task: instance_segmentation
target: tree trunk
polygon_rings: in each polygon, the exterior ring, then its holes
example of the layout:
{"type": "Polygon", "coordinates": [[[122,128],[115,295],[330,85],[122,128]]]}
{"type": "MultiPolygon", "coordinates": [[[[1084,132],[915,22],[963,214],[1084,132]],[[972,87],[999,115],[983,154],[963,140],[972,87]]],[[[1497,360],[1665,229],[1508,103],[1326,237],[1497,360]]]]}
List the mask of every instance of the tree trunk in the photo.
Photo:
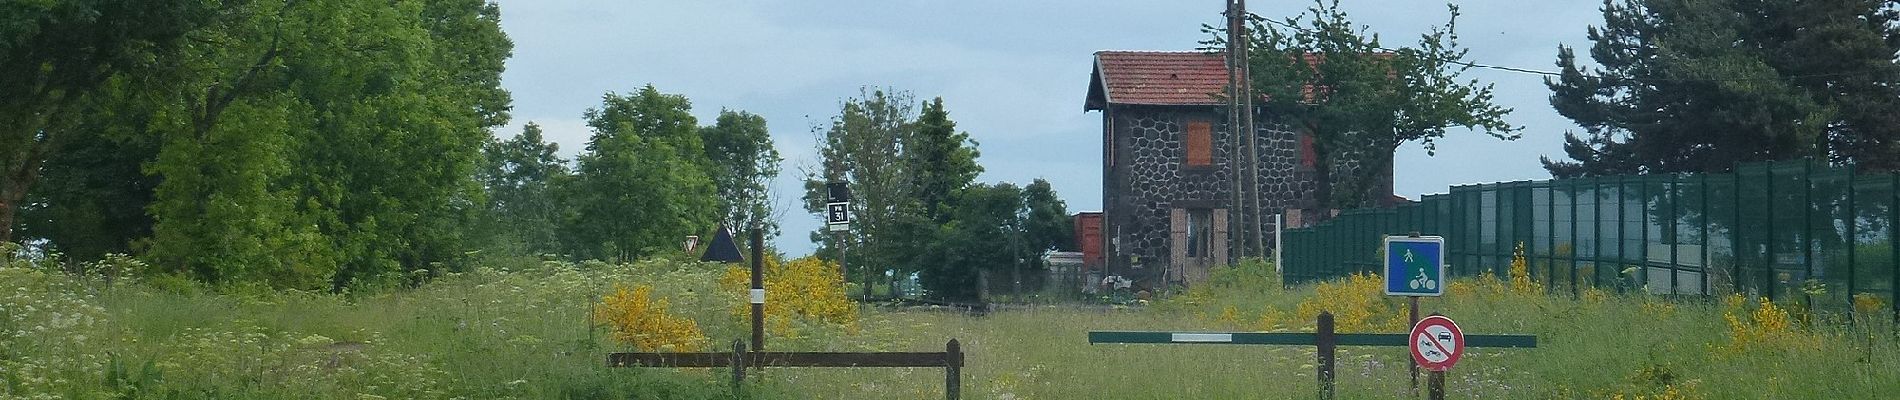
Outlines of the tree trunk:
{"type": "Polygon", "coordinates": [[[51,144],[50,138],[43,141],[27,143],[29,148],[19,153],[20,160],[17,164],[5,166],[8,168],[0,178],[0,243],[14,241],[13,229],[16,223],[18,210],[24,206],[24,199],[37,178],[39,169],[51,144]]]}

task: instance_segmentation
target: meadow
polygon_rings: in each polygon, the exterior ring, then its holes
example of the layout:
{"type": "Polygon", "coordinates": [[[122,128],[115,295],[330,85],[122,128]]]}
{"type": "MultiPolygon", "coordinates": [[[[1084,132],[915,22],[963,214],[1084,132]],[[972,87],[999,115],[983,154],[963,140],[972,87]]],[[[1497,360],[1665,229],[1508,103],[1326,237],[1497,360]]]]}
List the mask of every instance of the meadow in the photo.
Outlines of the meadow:
{"type": "MultiPolygon", "coordinates": [[[[336,294],[232,288],[214,290],[178,279],[133,278],[136,260],[109,259],[72,274],[16,260],[0,271],[0,399],[208,398],[461,398],[586,399],[735,398],[942,398],[942,369],[766,369],[742,388],[730,388],[724,370],[605,368],[605,353],[650,346],[660,350],[723,349],[733,339],[747,337],[739,272],[727,266],[661,259],[628,264],[521,261],[441,278],[419,288],[392,288],[336,294]],[[676,331],[631,333],[614,328],[666,321],[676,331]]],[[[1403,328],[1402,302],[1380,296],[1371,276],[1283,289],[1266,263],[1219,270],[1209,284],[1149,302],[1107,306],[1059,303],[1014,307],[980,316],[947,309],[836,306],[843,291],[819,289],[836,281],[786,279],[774,293],[810,293],[807,299],[773,298],[788,304],[769,322],[768,349],[784,351],[940,351],[946,340],[959,339],[968,355],[963,397],[975,399],[1108,398],[1293,398],[1313,396],[1317,388],[1311,347],[1210,345],[1089,345],[1087,330],[1311,331],[1312,315],[1323,309],[1337,314],[1341,332],[1389,332],[1403,328]]],[[[1450,398],[1797,399],[1878,398],[1900,390],[1900,346],[1885,304],[1868,304],[1864,315],[1815,315],[1734,295],[1711,299],[1675,299],[1586,291],[1576,298],[1542,294],[1543,288],[1504,277],[1454,281],[1446,298],[1424,300],[1423,310],[1450,315],[1469,333],[1537,334],[1538,349],[1476,349],[1447,375],[1450,398]]],[[[1403,347],[1341,347],[1338,382],[1339,398],[1401,398],[1410,394],[1403,347]]],[[[776,271],[800,271],[797,260],[776,271]]]]}

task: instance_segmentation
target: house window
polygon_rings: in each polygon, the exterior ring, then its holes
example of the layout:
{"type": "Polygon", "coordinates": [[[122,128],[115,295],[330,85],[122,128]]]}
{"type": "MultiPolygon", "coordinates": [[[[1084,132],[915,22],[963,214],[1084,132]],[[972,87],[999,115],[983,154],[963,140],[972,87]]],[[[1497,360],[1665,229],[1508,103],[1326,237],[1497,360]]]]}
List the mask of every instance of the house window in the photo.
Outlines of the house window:
{"type": "Polygon", "coordinates": [[[1195,258],[1211,256],[1212,237],[1213,231],[1211,209],[1188,209],[1187,214],[1187,245],[1186,256],[1195,258]]]}
{"type": "Polygon", "coordinates": [[[1300,166],[1311,169],[1315,166],[1316,158],[1312,134],[1303,132],[1297,135],[1298,141],[1299,158],[1300,166]]]}
{"type": "Polygon", "coordinates": [[[1186,124],[1185,142],[1183,146],[1186,152],[1185,159],[1186,166],[1193,167],[1203,167],[1211,165],[1212,144],[1211,139],[1211,123],[1204,120],[1193,120],[1186,124]]]}

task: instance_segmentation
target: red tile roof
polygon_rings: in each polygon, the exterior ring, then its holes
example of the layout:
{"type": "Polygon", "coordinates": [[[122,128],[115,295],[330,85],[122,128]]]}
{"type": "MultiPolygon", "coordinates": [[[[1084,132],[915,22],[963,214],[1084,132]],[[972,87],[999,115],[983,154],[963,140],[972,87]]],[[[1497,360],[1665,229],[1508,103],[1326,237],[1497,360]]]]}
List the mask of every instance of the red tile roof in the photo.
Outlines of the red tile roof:
{"type": "Polygon", "coordinates": [[[1217,97],[1226,90],[1228,75],[1222,53],[1185,52],[1108,51],[1096,52],[1096,65],[1091,81],[1088,103],[1085,108],[1090,110],[1099,109],[1107,104],[1180,105],[1218,105],[1223,103],[1217,97]]]}
{"type": "MultiPolygon", "coordinates": [[[[1189,51],[1100,51],[1096,54],[1096,62],[1085,103],[1085,111],[1103,109],[1109,104],[1168,105],[1224,105],[1219,99],[1224,94],[1228,79],[1224,53],[1210,53],[1189,51]]],[[[1324,62],[1324,54],[1307,54],[1304,58],[1309,65],[1317,65],[1324,62]]],[[[1306,101],[1313,101],[1316,89],[1309,84],[1301,92],[1306,101]]],[[[1395,57],[1389,53],[1378,53],[1382,57],[1395,57]]]]}

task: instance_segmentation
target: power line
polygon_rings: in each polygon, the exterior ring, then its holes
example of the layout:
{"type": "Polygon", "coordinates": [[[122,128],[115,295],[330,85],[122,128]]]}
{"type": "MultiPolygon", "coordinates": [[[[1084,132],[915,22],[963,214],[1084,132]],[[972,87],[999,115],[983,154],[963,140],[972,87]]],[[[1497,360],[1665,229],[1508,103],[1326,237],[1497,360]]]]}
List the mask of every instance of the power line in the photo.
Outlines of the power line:
{"type": "MultiPolygon", "coordinates": [[[[1610,81],[1645,82],[1667,82],[1671,83],[1690,82],[1733,82],[1756,81],[1786,81],[1800,79],[1864,75],[1872,74],[1877,71],[1860,71],[1769,77],[1698,78],[1632,78],[1607,76],[1583,73],[1580,67],[1578,73],[1581,77],[1610,81]]],[[[1469,67],[1552,77],[1563,77],[1565,73],[1518,67],[1494,65],[1462,60],[1437,58],[1433,60],[1469,67]]],[[[1256,14],[1248,13],[1255,20],[1292,29],[1303,33],[1314,34],[1314,31],[1284,22],[1265,18],[1256,14]]],[[[1374,47],[1382,52],[1398,53],[1398,50],[1382,47],[1374,47]]]]}

